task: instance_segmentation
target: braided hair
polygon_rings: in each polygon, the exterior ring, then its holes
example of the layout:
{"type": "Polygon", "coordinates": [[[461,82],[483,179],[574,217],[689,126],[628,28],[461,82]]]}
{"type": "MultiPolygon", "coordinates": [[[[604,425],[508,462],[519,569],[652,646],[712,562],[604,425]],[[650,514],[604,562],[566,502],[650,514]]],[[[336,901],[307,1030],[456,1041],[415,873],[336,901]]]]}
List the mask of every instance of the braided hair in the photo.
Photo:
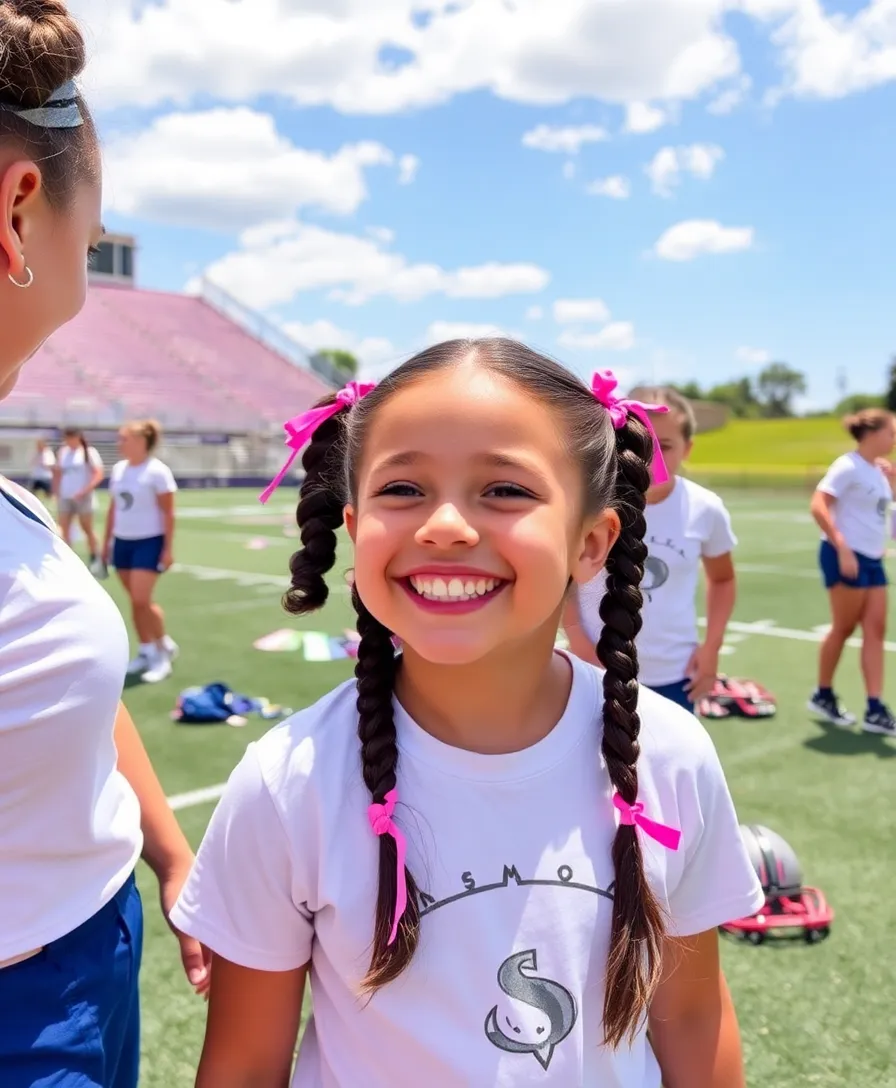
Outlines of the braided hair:
{"type": "MultiPolygon", "coordinates": [[[[359,470],[372,418],[388,398],[435,372],[471,361],[525,389],[553,411],[562,428],[570,456],[582,467],[582,519],[612,506],[619,514],[622,530],[608,558],[608,588],[600,610],[604,627],[597,651],[605,667],[602,751],[614,789],[629,803],[637,801],[638,719],[638,663],[634,642],[641,626],[641,582],[646,557],[644,508],[653,451],[652,436],[639,420],[631,417],[619,431],[582,381],[557,363],[514,341],[501,338],[476,341],[451,341],[433,346],[397,368],[356,405],[328,419],[316,431],[302,458],[305,474],[296,515],[303,546],[291,559],[292,582],[283,603],[292,614],[304,615],[323,607],[328,597],[326,575],[334,567],[344,504],[356,501],[359,470]]],[[[620,825],[612,849],[615,878],[610,950],[607,963],[604,1025],[606,1044],[616,1047],[638,1030],[659,980],[664,929],[661,908],[646,879],[640,845],[633,827],[620,825]]],[[[374,803],[382,804],[395,785],[399,759],[393,711],[393,692],[401,661],[395,655],[391,632],[367,609],[355,586],[351,592],[361,638],[356,668],[358,724],[362,777],[374,803]]],[[[391,835],[379,836],[379,878],[371,962],[362,986],[371,993],[399,976],[409,966],[419,941],[420,915],[418,887],[406,871],[408,902],[394,943],[388,944],[395,911],[397,848],[391,835]]],[[[329,396],[319,406],[333,405],[336,396],[329,396]]]]}

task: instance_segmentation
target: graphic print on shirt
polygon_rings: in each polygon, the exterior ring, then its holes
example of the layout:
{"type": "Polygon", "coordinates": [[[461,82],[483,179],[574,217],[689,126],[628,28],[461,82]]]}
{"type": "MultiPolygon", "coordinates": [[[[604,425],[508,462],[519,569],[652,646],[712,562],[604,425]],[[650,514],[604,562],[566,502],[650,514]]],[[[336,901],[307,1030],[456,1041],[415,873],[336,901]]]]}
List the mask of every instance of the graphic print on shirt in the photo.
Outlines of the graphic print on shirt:
{"type": "Polygon", "coordinates": [[[128,491],[122,491],[118,493],[117,498],[121,504],[124,511],[129,511],[133,506],[135,500],[133,494],[128,491]]]}
{"type": "Polygon", "coordinates": [[[666,583],[669,577],[669,565],[658,556],[648,555],[644,567],[644,576],[640,587],[642,592],[647,595],[648,600],[652,600],[652,592],[666,583]]]}
{"type": "Polygon", "coordinates": [[[485,1033],[490,1042],[500,1050],[515,1054],[531,1054],[546,1071],[549,1067],[555,1049],[571,1032],[578,1018],[574,996],[558,982],[537,976],[537,950],[531,949],[511,956],[499,967],[497,977],[498,985],[510,1001],[492,1008],[485,1021],[485,1033]]]}

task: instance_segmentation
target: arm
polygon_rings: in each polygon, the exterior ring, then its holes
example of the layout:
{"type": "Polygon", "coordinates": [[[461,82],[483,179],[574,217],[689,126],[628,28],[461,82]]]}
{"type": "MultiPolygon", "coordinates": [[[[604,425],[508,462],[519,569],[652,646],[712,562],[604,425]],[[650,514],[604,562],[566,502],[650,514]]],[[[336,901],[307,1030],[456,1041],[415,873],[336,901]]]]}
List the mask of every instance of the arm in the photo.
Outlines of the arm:
{"type": "Polygon", "coordinates": [[[581,624],[581,617],[575,587],[573,587],[568,596],[564,609],[562,621],[564,631],[569,641],[571,650],[574,655],[593,665],[599,665],[595,647],[590,641],[581,624]]]}
{"type": "Polygon", "coordinates": [[[52,494],[54,498],[58,500],[60,492],[60,488],[62,472],[57,462],[53,467],[52,474],[52,494]]]}
{"type": "MultiPolygon", "coordinates": [[[[118,769],[133,789],[140,805],[144,846],[143,857],[158,879],[163,912],[167,920],[192,866],[193,854],[168,802],[134,723],[126,708],[121,703],[115,724],[114,738],[118,754],[118,769]]],[[[185,971],[191,983],[202,993],[207,987],[208,971],[201,945],[191,938],[178,934],[185,971]]]]}
{"type": "Polygon", "coordinates": [[[738,1024],[730,993],[720,965],[717,930],[711,930],[696,936],[680,939],[667,938],[665,942],[663,979],[651,1004],[649,1022],[651,1043],[661,1069],[664,1088],[746,1088],[738,1024]]]}
{"type": "Polygon", "coordinates": [[[842,536],[836,524],[834,513],[837,499],[826,491],[815,490],[810,505],[810,512],[824,534],[837,551],[840,570],[846,578],[855,578],[858,574],[858,562],[854,553],[842,536]]]}
{"type": "Polygon", "coordinates": [[[160,564],[167,570],[173,563],[173,546],[175,527],[174,492],[157,494],[157,500],[159,507],[162,512],[164,521],[164,546],[160,564]]]}
{"type": "Polygon", "coordinates": [[[736,598],[736,578],[732,552],[702,559],[707,582],[706,593],[707,627],[704,641],[691,658],[687,672],[689,683],[687,690],[691,699],[696,701],[710,692],[718,674],[718,661],[728,623],[733,612],[736,598]]]}
{"type": "Polygon", "coordinates": [[[110,558],[112,542],[114,536],[115,506],[114,497],[110,497],[110,502],[108,508],[105,527],[104,541],[102,551],[102,557],[104,562],[108,564],[110,558]]]}
{"type": "Polygon", "coordinates": [[[196,1080],[196,1088],[288,1088],[301,1017],[307,967],[281,973],[265,972],[245,968],[217,957],[210,993],[209,1012],[203,1049],[196,1080]]]}

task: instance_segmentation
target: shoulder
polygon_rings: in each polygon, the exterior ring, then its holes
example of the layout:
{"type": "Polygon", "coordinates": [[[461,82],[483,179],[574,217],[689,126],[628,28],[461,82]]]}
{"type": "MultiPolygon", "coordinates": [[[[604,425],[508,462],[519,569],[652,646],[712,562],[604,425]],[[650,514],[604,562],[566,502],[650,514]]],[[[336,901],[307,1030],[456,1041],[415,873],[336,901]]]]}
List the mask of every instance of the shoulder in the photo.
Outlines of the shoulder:
{"type": "Polygon", "coordinates": [[[685,477],[681,477],[680,481],[684,495],[689,505],[698,512],[706,510],[716,513],[727,514],[727,509],[721,497],[709,489],[685,477]]]}
{"type": "Polygon", "coordinates": [[[356,691],[355,680],[348,680],[312,705],[294,714],[272,729],[254,744],[254,755],[266,788],[276,806],[284,815],[304,803],[309,793],[337,798],[344,790],[347,770],[357,765],[358,758],[356,691]]]}
{"type": "Polygon", "coordinates": [[[717,758],[714,745],[708,732],[695,715],[646,687],[640,686],[638,707],[641,726],[640,739],[643,759],[653,774],[678,776],[683,773],[696,773],[707,760],[713,761],[717,758]]]}
{"type": "Polygon", "coordinates": [[[111,471],[111,475],[116,478],[121,477],[127,469],[129,463],[125,460],[119,460],[113,467],[111,471]]]}

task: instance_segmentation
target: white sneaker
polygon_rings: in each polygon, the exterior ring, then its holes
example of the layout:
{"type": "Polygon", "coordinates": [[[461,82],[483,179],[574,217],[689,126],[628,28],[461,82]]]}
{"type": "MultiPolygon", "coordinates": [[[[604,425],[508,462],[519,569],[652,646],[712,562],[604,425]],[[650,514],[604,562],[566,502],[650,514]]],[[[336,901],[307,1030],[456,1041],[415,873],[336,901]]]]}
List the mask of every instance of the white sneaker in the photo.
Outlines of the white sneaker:
{"type": "Polygon", "coordinates": [[[141,652],[129,662],[126,671],[126,675],[131,676],[138,676],[144,673],[150,668],[152,663],[147,655],[141,652]]]}
{"type": "Polygon", "coordinates": [[[179,646],[170,636],[166,635],[163,640],[164,651],[167,656],[172,663],[179,655],[180,650],[179,646]]]}
{"type": "Polygon", "coordinates": [[[158,683],[163,681],[172,675],[173,670],[170,658],[166,655],[161,655],[142,676],[143,683],[152,684],[158,683]]]}

